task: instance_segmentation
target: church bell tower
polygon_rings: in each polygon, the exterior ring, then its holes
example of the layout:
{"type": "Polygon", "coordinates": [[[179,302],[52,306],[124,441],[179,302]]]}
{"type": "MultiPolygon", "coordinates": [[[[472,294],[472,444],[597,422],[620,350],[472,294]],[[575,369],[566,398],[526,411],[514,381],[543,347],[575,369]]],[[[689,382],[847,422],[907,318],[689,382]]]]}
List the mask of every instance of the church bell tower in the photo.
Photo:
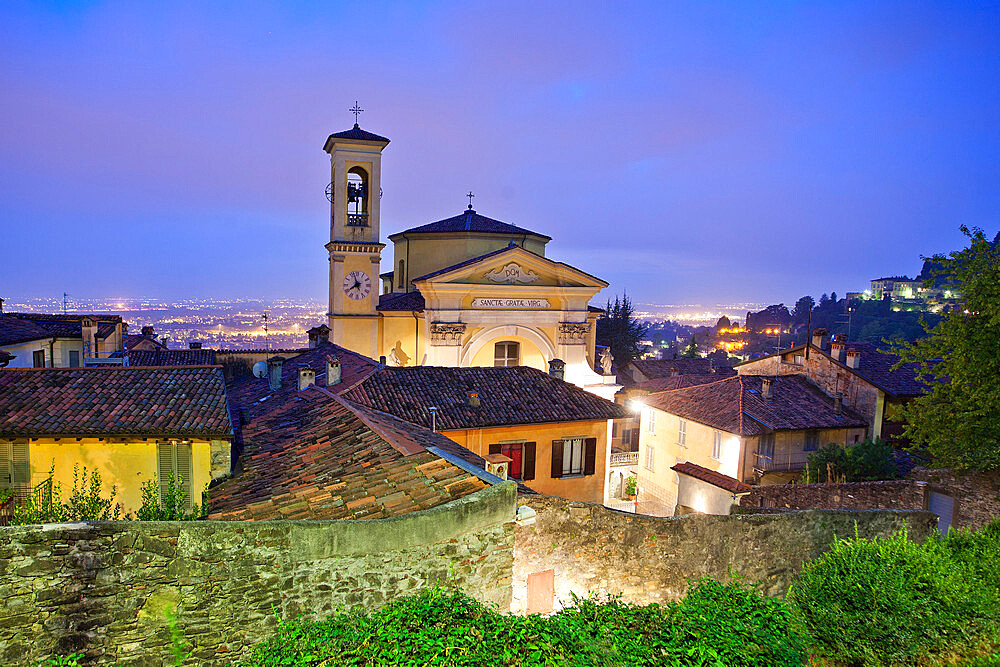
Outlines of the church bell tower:
{"type": "MultiPolygon", "coordinates": [[[[330,203],[330,242],[325,246],[329,254],[329,293],[328,322],[331,342],[372,358],[378,358],[378,313],[380,256],[385,244],[379,243],[381,154],[390,139],[362,130],[357,122],[352,129],[330,135],[323,149],[330,155],[332,177],[326,193],[330,203]]],[[[353,112],[361,113],[356,104],[353,112]]]]}

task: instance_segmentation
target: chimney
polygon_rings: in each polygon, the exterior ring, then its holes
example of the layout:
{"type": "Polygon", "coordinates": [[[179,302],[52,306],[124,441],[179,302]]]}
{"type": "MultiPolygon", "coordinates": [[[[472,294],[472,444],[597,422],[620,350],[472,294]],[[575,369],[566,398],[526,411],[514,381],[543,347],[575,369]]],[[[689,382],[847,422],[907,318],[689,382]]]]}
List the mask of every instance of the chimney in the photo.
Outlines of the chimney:
{"type": "Polygon", "coordinates": [[[329,336],[330,330],[328,326],[324,324],[308,330],[307,332],[309,339],[309,348],[315,348],[322,344],[326,344],[329,343],[329,336]]]}
{"type": "Polygon", "coordinates": [[[280,389],[282,385],[282,376],[281,376],[284,357],[276,356],[268,360],[270,383],[270,389],[275,391],[280,389]]]}
{"type": "Polygon", "coordinates": [[[856,348],[849,348],[846,353],[846,364],[849,368],[856,369],[860,367],[861,352],[856,348]]]}
{"type": "Polygon", "coordinates": [[[384,366],[386,365],[387,359],[385,355],[380,355],[379,359],[379,363],[384,366]]]}
{"type": "Polygon", "coordinates": [[[773,395],[772,387],[773,383],[773,379],[769,377],[764,377],[766,378],[762,378],[762,383],[761,394],[764,399],[770,400],[773,395]]]}
{"type": "Polygon", "coordinates": [[[834,412],[841,415],[843,403],[843,395],[841,392],[837,392],[834,398],[834,412]]]}
{"type": "Polygon", "coordinates": [[[487,472],[496,476],[505,481],[508,477],[508,471],[509,465],[512,461],[511,457],[498,453],[488,454],[484,457],[486,464],[485,468],[487,472]]]}
{"type": "Polygon", "coordinates": [[[151,339],[154,337],[154,326],[143,326],[141,329],[141,333],[144,338],[151,339]]]}
{"type": "Polygon", "coordinates": [[[469,406],[474,407],[479,407],[481,403],[478,392],[468,392],[468,402],[469,406]]]}
{"type": "Polygon", "coordinates": [[[298,390],[301,391],[315,384],[315,372],[308,364],[300,364],[298,367],[298,390]]]}
{"type": "Polygon", "coordinates": [[[337,356],[327,358],[327,367],[326,374],[328,387],[341,383],[341,365],[337,356]]]}
{"type": "Polygon", "coordinates": [[[192,350],[201,350],[202,348],[202,343],[197,341],[191,341],[193,342],[189,342],[189,349],[192,350]]]}
{"type": "Polygon", "coordinates": [[[812,331],[812,345],[822,350],[826,344],[828,331],[824,328],[819,328],[812,331]]]}
{"type": "Polygon", "coordinates": [[[565,371],[565,361],[556,358],[549,361],[549,375],[557,379],[562,380],[564,379],[565,371]]]}
{"type": "Polygon", "coordinates": [[[844,361],[846,346],[844,342],[837,340],[832,340],[830,354],[837,361],[843,363],[844,361]]]}

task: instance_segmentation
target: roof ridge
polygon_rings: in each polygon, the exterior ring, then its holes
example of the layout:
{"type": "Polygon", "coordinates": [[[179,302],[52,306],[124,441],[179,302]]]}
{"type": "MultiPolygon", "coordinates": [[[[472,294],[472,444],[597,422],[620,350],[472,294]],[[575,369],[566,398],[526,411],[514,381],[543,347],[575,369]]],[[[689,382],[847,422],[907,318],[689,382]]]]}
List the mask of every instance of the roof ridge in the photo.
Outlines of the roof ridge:
{"type": "Polygon", "coordinates": [[[743,401],[744,385],[742,376],[738,374],[737,377],[740,385],[739,394],[739,401],[738,405],[739,413],[739,425],[740,435],[744,436],[744,414],[743,401]]]}
{"type": "MultiPolygon", "coordinates": [[[[731,375],[712,382],[703,383],[686,387],[679,387],[672,389],[667,389],[650,393],[650,396],[654,396],[658,394],[694,389],[702,387],[705,387],[739,378],[739,374],[733,376],[731,375]]],[[[652,380],[648,380],[644,382],[651,382],[654,380],[661,380],[665,378],[655,378],[652,380]]],[[[703,374],[690,374],[693,375],[705,375],[703,374]]]]}
{"type": "MultiPolygon", "coordinates": [[[[331,392],[325,388],[314,385],[312,387],[325,394],[347,409],[365,424],[395,450],[404,456],[409,456],[427,450],[424,446],[414,441],[412,446],[407,446],[397,441],[394,435],[390,434],[387,430],[364,413],[361,404],[352,404],[349,400],[331,392]]],[[[394,419],[400,419],[386,413],[382,413],[394,419]]],[[[373,411],[373,408],[366,408],[373,411]]]]}

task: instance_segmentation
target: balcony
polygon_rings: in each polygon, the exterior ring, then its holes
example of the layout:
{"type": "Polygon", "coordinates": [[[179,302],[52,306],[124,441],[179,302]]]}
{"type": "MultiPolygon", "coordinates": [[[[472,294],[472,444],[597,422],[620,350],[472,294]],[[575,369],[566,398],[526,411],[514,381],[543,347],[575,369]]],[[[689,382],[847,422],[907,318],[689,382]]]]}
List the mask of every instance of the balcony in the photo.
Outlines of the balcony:
{"type": "Polygon", "coordinates": [[[350,227],[368,227],[368,213],[348,213],[346,225],[350,227]]]}
{"type": "Polygon", "coordinates": [[[610,467],[616,467],[633,466],[638,464],[639,455],[639,451],[629,451],[627,452],[613,452],[610,456],[610,467]]]}
{"type": "Polygon", "coordinates": [[[776,452],[772,455],[765,455],[758,452],[755,455],[755,461],[754,468],[758,473],[775,472],[799,472],[804,470],[809,456],[812,452],[788,450],[776,452]]]}

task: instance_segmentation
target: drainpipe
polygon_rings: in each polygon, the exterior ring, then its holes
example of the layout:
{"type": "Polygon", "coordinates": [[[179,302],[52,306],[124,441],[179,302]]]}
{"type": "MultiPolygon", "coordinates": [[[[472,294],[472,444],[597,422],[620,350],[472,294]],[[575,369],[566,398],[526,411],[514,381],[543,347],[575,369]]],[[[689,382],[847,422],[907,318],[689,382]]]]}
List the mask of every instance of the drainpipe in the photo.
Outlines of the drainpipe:
{"type": "Polygon", "coordinates": [[[49,367],[54,369],[54,350],[55,336],[50,341],[49,346],[50,344],[49,367]]]}
{"type": "Polygon", "coordinates": [[[419,355],[419,318],[416,311],[412,311],[412,315],[414,319],[415,328],[414,351],[414,366],[423,365],[418,363],[419,355]]]}

